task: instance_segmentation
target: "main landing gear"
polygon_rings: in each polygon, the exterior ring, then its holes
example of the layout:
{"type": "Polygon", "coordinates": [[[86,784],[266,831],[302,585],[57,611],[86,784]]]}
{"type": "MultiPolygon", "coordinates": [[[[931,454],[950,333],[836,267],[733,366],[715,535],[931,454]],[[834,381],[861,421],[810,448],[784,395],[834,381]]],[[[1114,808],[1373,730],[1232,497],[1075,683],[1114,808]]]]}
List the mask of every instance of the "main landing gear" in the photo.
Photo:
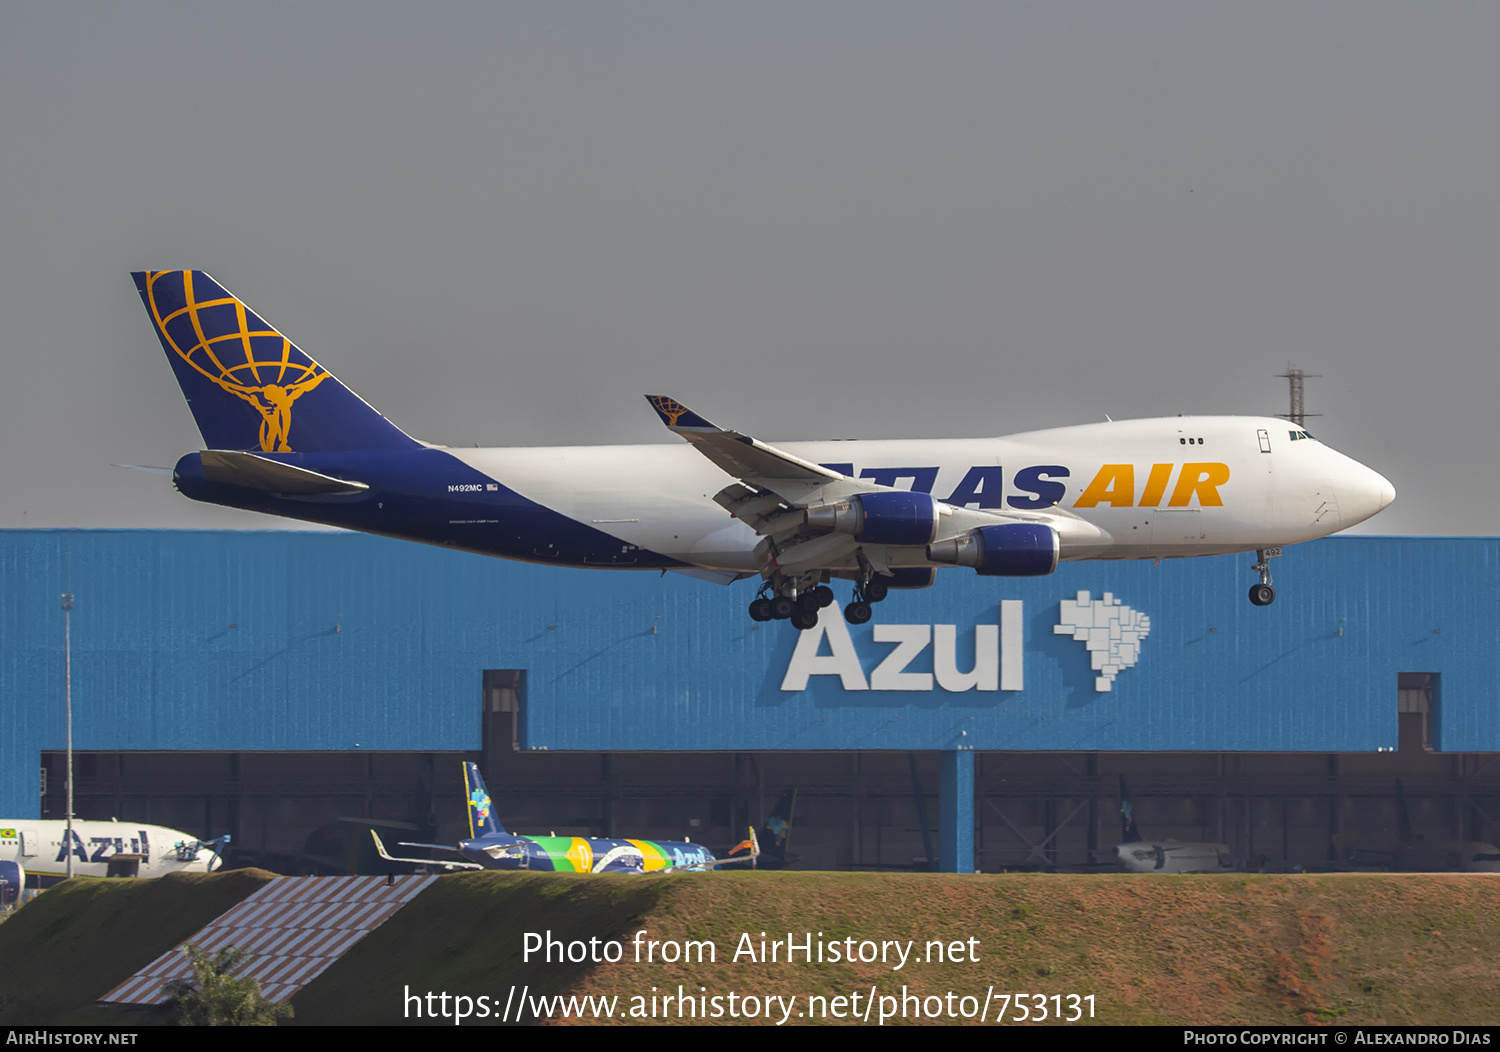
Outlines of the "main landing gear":
{"type": "Polygon", "coordinates": [[[1268,606],[1276,599],[1269,568],[1269,559],[1281,556],[1281,549],[1277,547],[1257,550],[1257,563],[1252,566],[1252,570],[1260,575],[1260,582],[1252,586],[1249,591],[1250,602],[1256,606],[1268,606]]]}
{"type": "Polygon", "coordinates": [[[818,622],[818,611],[832,604],[835,599],[832,589],[825,585],[818,585],[790,595],[772,593],[765,594],[771,587],[770,581],[763,588],[763,594],[750,604],[749,613],[752,619],[758,622],[774,620],[791,620],[795,627],[804,631],[815,627],[818,622]]]}
{"type": "Polygon", "coordinates": [[[858,625],[866,623],[872,618],[872,604],[882,601],[888,596],[888,586],[867,572],[856,585],[853,601],[845,607],[844,614],[847,623],[858,625]]]}

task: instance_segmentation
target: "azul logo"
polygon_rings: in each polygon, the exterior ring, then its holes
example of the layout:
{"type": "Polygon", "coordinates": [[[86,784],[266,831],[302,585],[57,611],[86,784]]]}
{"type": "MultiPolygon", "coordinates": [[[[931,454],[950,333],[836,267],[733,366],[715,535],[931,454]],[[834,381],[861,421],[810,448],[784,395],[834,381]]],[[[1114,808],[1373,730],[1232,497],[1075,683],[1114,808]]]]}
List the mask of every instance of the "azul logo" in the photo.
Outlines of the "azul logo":
{"type": "Polygon", "coordinates": [[[273,329],[245,309],[236,299],[217,296],[198,301],[192,271],[149,273],[146,279],[148,303],[154,320],[165,341],[182,360],[214,384],[249,403],[261,417],[258,439],[262,452],[291,452],[288,442],[292,403],[328,378],[329,374],[273,329]],[[182,279],[185,307],[164,316],[155,296],[157,281],[182,279]],[[233,311],[235,324],[225,333],[221,318],[222,311],[233,311]],[[212,311],[217,321],[206,324],[201,314],[212,311]]]}
{"type": "Polygon", "coordinates": [[[815,629],[801,632],[781,685],[783,691],[806,690],[812,675],[838,675],[844,690],[909,691],[930,691],[936,686],[948,692],[985,691],[1018,691],[1023,689],[1023,603],[1017,599],[1002,601],[1000,624],[974,626],[974,665],[969,671],[957,668],[957,625],[905,625],[877,624],[872,626],[874,642],[897,644],[867,677],[845,622],[839,618],[823,618],[815,629]],[[907,667],[931,645],[933,672],[907,672],[907,667]]]}
{"type": "MultiPolygon", "coordinates": [[[[89,854],[83,840],[76,829],[71,832],[72,842],[72,854],[81,862],[106,862],[111,854],[125,852],[125,837],[91,837],[90,841],[94,846],[93,855],[89,854]]],[[[139,836],[129,839],[131,853],[143,854],[149,862],[150,852],[148,833],[144,830],[139,830],[139,836]]],[[[68,831],[64,830],[55,862],[60,863],[69,856],[68,831]]]]}
{"type": "Polygon", "coordinates": [[[1054,628],[1054,634],[1069,634],[1084,643],[1091,659],[1091,667],[1100,674],[1095,683],[1096,692],[1109,692],[1118,673],[1134,666],[1139,658],[1141,642],[1150,632],[1150,618],[1123,604],[1109,592],[1104,592],[1101,599],[1090,602],[1090,591],[1077,592],[1076,600],[1064,600],[1060,603],[1059,622],[1054,628]]]}
{"type": "MultiPolygon", "coordinates": [[[[973,666],[966,670],[958,668],[958,625],[873,624],[872,642],[895,645],[868,674],[843,619],[825,618],[813,629],[800,633],[779,689],[791,692],[806,690],[815,676],[838,676],[844,691],[931,691],[936,688],[953,693],[1023,690],[1023,603],[1019,600],[1003,600],[999,623],[974,626],[973,666]],[[930,671],[907,671],[931,648],[930,671]]],[[[1083,643],[1095,673],[1095,691],[1108,692],[1119,673],[1135,666],[1151,627],[1150,617],[1124,604],[1110,592],[1093,601],[1089,591],[1079,591],[1074,599],[1061,601],[1055,634],[1068,635],[1083,643]]]]}
{"type": "Polygon", "coordinates": [[[469,802],[474,814],[477,824],[481,825],[489,821],[491,802],[486,792],[482,789],[477,789],[471,794],[469,802]]]}

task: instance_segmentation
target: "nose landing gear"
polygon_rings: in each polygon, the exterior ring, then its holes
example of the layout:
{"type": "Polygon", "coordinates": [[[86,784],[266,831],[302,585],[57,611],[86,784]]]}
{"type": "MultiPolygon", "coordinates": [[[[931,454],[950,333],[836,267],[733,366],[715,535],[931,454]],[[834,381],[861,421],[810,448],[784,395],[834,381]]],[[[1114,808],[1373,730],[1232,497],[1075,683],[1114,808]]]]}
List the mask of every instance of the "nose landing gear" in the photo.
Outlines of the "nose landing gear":
{"type": "Polygon", "coordinates": [[[1256,606],[1268,606],[1276,599],[1269,568],[1269,560],[1282,555],[1280,547],[1257,550],[1257,562],[1252,566],[1252,570],[1260,575],[1260,582],[1249,589],[1249,601],[1256,606]]]}

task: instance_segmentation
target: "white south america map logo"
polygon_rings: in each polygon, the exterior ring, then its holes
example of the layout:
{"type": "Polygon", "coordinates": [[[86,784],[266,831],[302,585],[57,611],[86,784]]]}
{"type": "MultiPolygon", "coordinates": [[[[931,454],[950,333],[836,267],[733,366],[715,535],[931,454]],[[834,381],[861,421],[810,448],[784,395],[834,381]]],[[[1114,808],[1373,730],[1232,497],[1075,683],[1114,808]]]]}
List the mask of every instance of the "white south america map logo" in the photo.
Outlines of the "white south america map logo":
{"type": "Polygon", "coordinates": [[[1069,634],[1084,643],[1091,659],[1091,666],[1099,675],[1094,683],[1096,692],[1110,692],[1114,679],[1121,671],[1133,667],[1139,658],[1141,642],[1150,633],[1150,617],[1122,603],[1109,592],[1104,592],[1100,600],[1091,600],[1089,590],[1077,592],[1075,600],[1060,601],[1059,621],[1053,630],[1055,634],[1069,634]]]}

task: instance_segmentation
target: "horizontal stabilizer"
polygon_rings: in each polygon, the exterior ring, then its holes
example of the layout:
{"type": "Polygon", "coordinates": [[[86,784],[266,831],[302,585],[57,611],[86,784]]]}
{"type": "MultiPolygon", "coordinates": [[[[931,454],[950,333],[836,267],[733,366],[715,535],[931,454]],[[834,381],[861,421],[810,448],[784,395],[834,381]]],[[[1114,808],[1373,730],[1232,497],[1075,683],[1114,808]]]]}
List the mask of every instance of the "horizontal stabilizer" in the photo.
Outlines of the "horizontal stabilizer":
{"type": "Polygon", "coordinates": [[[219,450],[210,450],[199,453],[205,477],[210,481],[283,495],[301,497],[354,495],[370,489],[365,483],[347,481],[249,453],[219,450]]]}
{"type": "Polygon", "coordinates": [[[371,829],[371,835],[380,859],[391,862],[400,862],[418,865],[440,867],[447,870],[458,869],[473,869],[477,870],[486,868],[478,863],[460,861],[443,861],[419,858],[410,858],[390,855],[375,830],[371,829]]]}
{"type": "Polygon", "coordinates": [[[140,471],[147,473],[159,475],[170,478],[173,474],[173,469],[170,467],[127,464],[112,464],[112,466],[140,471]]]}

